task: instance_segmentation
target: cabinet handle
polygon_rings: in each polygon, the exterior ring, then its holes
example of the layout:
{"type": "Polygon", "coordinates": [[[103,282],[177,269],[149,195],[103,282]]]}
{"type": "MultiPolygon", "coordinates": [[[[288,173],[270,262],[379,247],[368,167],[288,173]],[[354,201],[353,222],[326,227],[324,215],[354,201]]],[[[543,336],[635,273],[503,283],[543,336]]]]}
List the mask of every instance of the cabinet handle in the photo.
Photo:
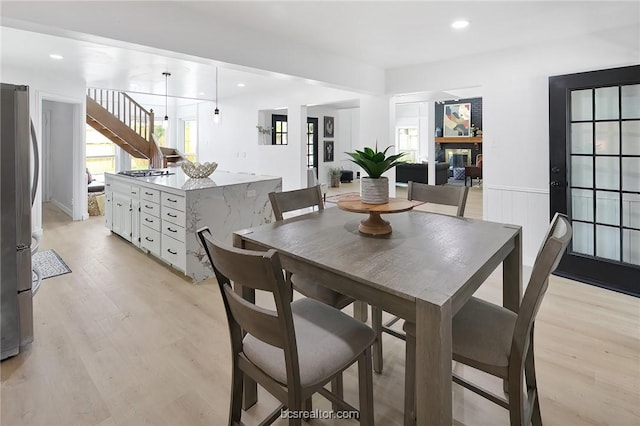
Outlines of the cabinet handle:
{"type": "Polygon", "coordinates": [[[171,202],[175,202],[174,203],[178,201],[173,199],[167,198],[167,201],[171,202]]]}
{"type": "Polygon", "coordinates": [[[145,205],[145,208],[149,209],[153,209],[153,207],[151,206],[145,205]]]}
{"type": "Polygon", "coordinates": [[[155,194],[151,193],[145,191],[145,195],[148,195],[151,196],[155,194]]]}
{"type": "Polygon", "coordinates": [[[177,233],[177,230],[171,229],[173,228],[168,227],[167,230],[171,232],[177,233]]]}
{"type": "Polygon", "coordinates": [[[123,205],[119,203],[118,204],[117,202],[117,206],[120,207],[123,205]]]}
{"type": "Polygon", "coordinates": [[[168,252],[174,255],[177,255],[177,252],[172,251],[171,249],[167,249],[168,252]]]}
{"type": "Polygon", "coordinates": [[[148,238],[150,237],[145,237],[146,240],[150,242],[153,242],[155,240],[148,238]]]}
{"type": "Polygon", "coordinates": [[[155,221],[148,219],[150,218],[145,218],[145,221],[148,222],[152,223],[155,221]]]}
{"type": "Polygon", "coordinates": [[[167,213],[167,216],[174,218],[177,218],[177,215],[174,215],[170,213],[167,213]]]}

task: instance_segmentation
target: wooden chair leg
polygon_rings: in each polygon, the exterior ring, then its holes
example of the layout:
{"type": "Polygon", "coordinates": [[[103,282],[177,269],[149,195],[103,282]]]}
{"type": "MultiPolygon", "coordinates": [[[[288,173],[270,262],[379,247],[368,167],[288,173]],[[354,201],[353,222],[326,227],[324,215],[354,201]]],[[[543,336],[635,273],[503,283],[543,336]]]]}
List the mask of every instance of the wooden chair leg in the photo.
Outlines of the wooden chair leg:
{"type": "MultiPolygon", "coordinates": [[[[343,377],[342,373],[341,373],[332,379],[331,384],[331,389],[332,393],[336,395],[339,399],[344,400],[343,383],[343,377]]],[[[341,409],[340,405],[332,403],[332,410],[337,411],[341,409]]]]}
{"type": "Polygon", "coordinates": [[[525,412],[524,408],[526,401],[523,391],[523,376],[520,368],[514,368],[515,372],[509,371],[508,388],[508,400],[509,404],[510,426],[521,426],[525,425],[525,412]]]}
{"type": "Polygon", "coordinates": [[[415,425],[415,379],[416,357],[416,339],[415,335],[407,331],[408,327],[404,327],[406,336],[405,387],[404,416],[404,426],[411,426],[415,425]]]}
{"type": "Polygon", "coordinates": [[[359,397],[360,407],[360,418],[359,420],[361,425],[374,425],[374,419],[373,392],[372,372],[371,349],[367,348],[360,356],[358,362],[359,397]]]}
{"type": "MultiPolygon", "coordinates": [[[[304,411],[308,413],[309,413],[314,410],[313,409],[312,397],[310,397],[304,401],[304,411]]],[[[303,420],[308,423],[310,420],[309,416],[305,416],[304,418],[303,416],[303,420]]]]}
{"type": "Polygon", "coordinates": [[[376,339],[372,346],[373,352],[373,368],[375,372],[379,374],[382,373],[383,367],[382,340],[382,310],[379,308],[372,305],[371,308],[371,315],[372,327],[376,335],[376,339]]]}
{"type": "Polygon", "coordinates": [[[234,362],[232,369],[231,398],[230,405],[230,424],[241,424],[241,418],[243,398],[243,389],[244,375],[243,373],[234,362]]]}
{"type": "Polygon", "coordinates": [[[525,361],[525,378],[528,391],[536,393],[533,402],[533,406],[530,407],[531,413],[531,422],[533,426],[541,426],[542,422],[539,401],[540,398],[537,387],[537,383],[535,371],[535,364],[533,338],[533,330],[532,328],[529,349],[525,361]]]}

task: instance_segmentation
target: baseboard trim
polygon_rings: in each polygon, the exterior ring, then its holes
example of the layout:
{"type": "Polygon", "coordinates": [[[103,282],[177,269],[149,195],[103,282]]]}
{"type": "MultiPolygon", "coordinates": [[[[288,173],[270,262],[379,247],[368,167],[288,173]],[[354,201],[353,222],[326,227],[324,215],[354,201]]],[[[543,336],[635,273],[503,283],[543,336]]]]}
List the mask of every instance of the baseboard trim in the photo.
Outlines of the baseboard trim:
{"type": "Polygon", "coordinates": [[[71,209],[54,199],[51,199],[50,202],[66,214],[71,218],[73,219],[73,214],[71,209]]]}

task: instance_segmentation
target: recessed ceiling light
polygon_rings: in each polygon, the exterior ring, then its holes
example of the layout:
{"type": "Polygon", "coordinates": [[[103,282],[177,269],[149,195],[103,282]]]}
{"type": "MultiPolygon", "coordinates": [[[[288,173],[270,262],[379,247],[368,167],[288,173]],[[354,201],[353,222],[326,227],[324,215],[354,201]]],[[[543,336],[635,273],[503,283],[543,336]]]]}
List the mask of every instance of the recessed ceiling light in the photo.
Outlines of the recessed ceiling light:
{"type": "Polygon", "coordinates": [[[465,20],[456,20],[458,21],[454,21],[451,25],[452,28],[457,29],[461,29],[466,27],[469,25],[469,21],[465,20]]]}
{"type": "Polygon", "coordinates": [[[58,54],[50,54],[49,56],[51,59],[60,60],[64,58],[62,55],[58,54]]]}
{"type": "Polygon", "coordinates": [[[239,83],[238,82],[237,87],[245,87],[245,84],[243,83],[239,83]]]}

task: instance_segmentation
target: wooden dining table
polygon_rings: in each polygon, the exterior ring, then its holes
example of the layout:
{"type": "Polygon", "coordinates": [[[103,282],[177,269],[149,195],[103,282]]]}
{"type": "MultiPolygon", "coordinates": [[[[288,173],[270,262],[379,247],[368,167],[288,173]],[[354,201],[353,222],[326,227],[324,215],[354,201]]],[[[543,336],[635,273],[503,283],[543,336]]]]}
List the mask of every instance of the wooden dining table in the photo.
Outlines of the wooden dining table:
{"type": "MultiPolygon", "coordinates": [[[[452,425],[452,318],[493,271],[503,263],[503,305],[514,312],[518,312],[522,291],[522,267],[521,226],[504,224],[418,211],[398,213],[393,216],[393,232],[380,236],[365,235],[357,231],[362,216],[335,208],[327,209],[236,232],[233,246],[258,250],[275,249],[279,252],[283,268],[290,272],[316,277],[329,288],[375,306],[416,324],[416,347],[417,361],[415,371],[405,371],[415,376],[416,390],[415,416],[418,425],[452,425]]],[[[255,403],[257,394],[253,383],[247,382],[245,386],[245,409],[255,403]]],[[[413,415],[405,413],[405,424],[411,423],[413,415]]],[[[250,292],[242,292],[248,298],[254,297],[250,292]]]]}

